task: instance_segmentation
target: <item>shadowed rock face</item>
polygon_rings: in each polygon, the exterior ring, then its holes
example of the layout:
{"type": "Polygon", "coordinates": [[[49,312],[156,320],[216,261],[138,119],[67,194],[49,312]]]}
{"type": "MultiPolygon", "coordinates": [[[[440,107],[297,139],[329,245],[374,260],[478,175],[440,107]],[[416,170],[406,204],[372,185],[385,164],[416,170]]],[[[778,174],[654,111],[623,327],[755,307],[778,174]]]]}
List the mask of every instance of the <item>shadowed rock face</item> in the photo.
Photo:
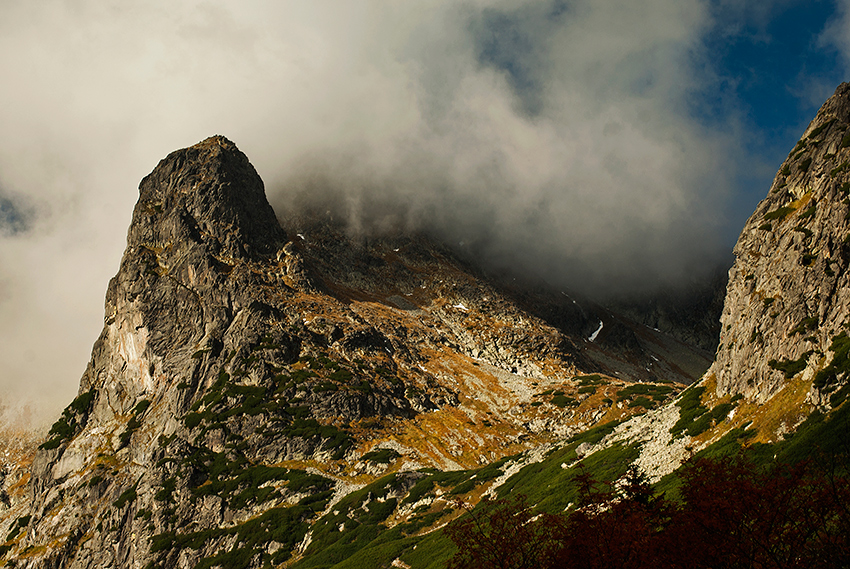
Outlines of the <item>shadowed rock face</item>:
{"type": "MultiPolygon", "coordinates": [[[[287,239],[266,199],[262,181],[246,157],[227,139],[217,135],[189,148],[170,153],[142,182],[119,272],[109,283],[106,300],[106,324],[82,383],[82,391],[114,385],[115,394],[108,408],[122,414],[143,393],[160,391],[187,380],[196,366],[190,355],[202,349],[221,351],[226,340],[236,336],[226,333],[241,312],[250,310],[257,299],[253,291],[261,285],[257,275],[245,270],[246,264],[270,258],[287,239]]],[[[244,315],[238,322],[251,327],[253,319],[244,315]]]]}
{"type": "Polygon", "coordinates": [[[128,236],[128,247],[139,247],[147,244],[192,242],[203,245],[209,255],[232,258],[254,258],[271,255],[285,242],[286,238],[265,195],[263,182],[245,155],[229,140],[221,136],[214,136],[188,148],[172,152],[141,182],[139,200],[134,211],[133,220],[128,236]]]}
{"type": "MultiPolygon", "coordinates": [[[[718,395],[740,393],[759,402],[765,401],[794,379],[809,380],[831,357],[832,340],[846,328],[850,314],[850,243],[850,86],[846,82],[824,104],[780,169],[766,197],[748,220],[734,249],[736,260],[730,271],[716,362],[710,371],[716,375],[718,395]]],[[[818,399],[823,395],[813,391],[812,398],[818,399]]]]}

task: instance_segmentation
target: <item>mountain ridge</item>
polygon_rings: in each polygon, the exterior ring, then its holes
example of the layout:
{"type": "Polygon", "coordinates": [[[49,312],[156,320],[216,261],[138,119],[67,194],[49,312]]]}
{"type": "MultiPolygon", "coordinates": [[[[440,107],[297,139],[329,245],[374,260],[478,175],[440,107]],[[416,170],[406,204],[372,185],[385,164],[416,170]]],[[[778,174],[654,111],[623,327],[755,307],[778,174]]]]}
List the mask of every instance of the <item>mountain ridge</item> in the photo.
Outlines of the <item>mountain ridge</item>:
{"type": "MultiPolygon", "coordinates": [[[[8,535],[0,554],[20,567],[389,567],[439,568],[452,555],[452,547],[440,529],[465,512],[457,505],[522,492],[544,513],[572,508],[579,479],[586,470],[613,484],[634,464],[650,480],[663,486],[688,457],[731,452],[744,446],[785,451],[829,424],[848,396],[847,244],[850,224],[850,85],[842,84],[820,110],[741,233],[730,271],[715,362],[703,351],[646,326],[683,316],[657,306],[626,316],[569,292],[495,278],[420,234],[354,238],[332,220],[297,216],[277,221],[256,171],[234,144],[220,135],[168,155],[142,183],[119,272],[108,287],[104,325],[76,398],[50,430],[26,473],[8,478],[0,526],[8,535]]],[[[711,291],[696,305],[710,306],[711,291]]]]}

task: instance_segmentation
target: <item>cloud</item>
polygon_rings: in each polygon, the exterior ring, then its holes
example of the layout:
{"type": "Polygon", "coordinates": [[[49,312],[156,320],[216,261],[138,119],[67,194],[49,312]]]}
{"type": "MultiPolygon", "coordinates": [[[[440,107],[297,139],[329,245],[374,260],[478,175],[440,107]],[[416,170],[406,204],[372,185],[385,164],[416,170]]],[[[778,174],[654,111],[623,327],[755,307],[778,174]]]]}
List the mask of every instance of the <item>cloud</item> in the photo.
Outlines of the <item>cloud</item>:
{"type": "Polygon", "coordinates": [[[725,191],[730,185],[730,151],[736,147],[730,132],[706,126],[690,116],[688,99],[706,86],[691,65],[710,20],[702,3],[656,1],[626,6],[609,2],[513,2],[437,9],[394,44],[378,33],[360,46],[366,56],[358,65],[381,59],[369,54],[388,53],[391,66],[377,68],[367,80],[365,72],[328,80],[339,91],[362,92],[373,80],[401,88],[391,99],[356,109],[360,116],[393,117],[389,125],[363,120],[348,126],[346,112],[334,126],[332,139],[304,149],[291,161],[282,161],[274,176],[273,197],[281,211],[298,191],[323,196],[328,187],[343,195],[358,226],[390,224],[369,214],[365,204],[394,204],[388,209],[462,242],[476,242],[490,256],[507,263],[529,262],[531,268],[562,267],[546,276],[577,286],[633,285],[662,278],[672,279],[690,262],[714,251],[725,191]]]}
{"type": "Polygon", "coordinates": [[[850,0],[837,0],[835,15],[819,36],[818,41],[820,47],[829,48],[837,50],[844,63],[844,70],[845,76],[850,70],[850,0]]]}
{"type": "Polygon", "coordinates": [[[6,87],[0,93],[2,212],[21,212],[16,203],[29,204],[26,225],[15,225],[21,213],[2,214],[19,230],[0,232],[0,330],[2,334],[0,387],[8,398],[37,399],[50,415],[70,400],[102,322],[103,290],[117,269],[139,180],[167,153],[219,132],[233,139],[263,175],[272,204],[284,218],[305,203],[332,207],[349,220],[353,233],[402,227],[427,230],[476,250],[488,260],[542,275],[560,284],[611,290],[675,280],[721,249],[724,203],[739,164],[736,125],[696,119],[692,103],[713,88],[701,41],[714,22],[706,3],[698,0],[647,0],[642,2],[494,0],[391,2],[350,1],[244,2],[237,7],[217,0],[135,5],[117,1],[49,0],[36,3],[0,3],[0,68],[6,87]]]}

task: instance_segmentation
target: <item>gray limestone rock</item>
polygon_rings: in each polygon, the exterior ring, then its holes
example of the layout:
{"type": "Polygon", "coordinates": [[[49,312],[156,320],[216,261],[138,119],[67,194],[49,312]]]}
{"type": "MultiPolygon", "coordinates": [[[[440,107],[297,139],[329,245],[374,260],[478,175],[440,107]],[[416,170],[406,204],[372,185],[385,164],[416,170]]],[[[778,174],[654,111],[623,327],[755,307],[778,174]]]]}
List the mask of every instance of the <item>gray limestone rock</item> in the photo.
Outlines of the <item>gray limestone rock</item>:
{"type": "Polygon", "coordinates": [[[830,360],[832,340],[850,324],[850,274],[847,270],[850,259],[850,84],[844,83],[823,105],[781,167],[768,193],[747,222],[734,249],[736,260],[730,271],[716,360],[710,370],[716,377],[718,395],[740,393],[758,402],[764,402],[795,378],[810,378],[830,360]]]}

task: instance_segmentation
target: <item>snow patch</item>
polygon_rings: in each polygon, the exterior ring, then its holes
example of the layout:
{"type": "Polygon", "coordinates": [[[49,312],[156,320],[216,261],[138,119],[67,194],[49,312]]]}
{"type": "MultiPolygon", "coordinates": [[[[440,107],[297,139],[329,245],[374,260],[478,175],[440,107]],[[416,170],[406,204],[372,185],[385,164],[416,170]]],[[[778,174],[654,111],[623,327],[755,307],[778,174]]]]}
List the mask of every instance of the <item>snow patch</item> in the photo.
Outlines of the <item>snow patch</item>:
{"type": "Polygon", "coordinates": [[[588,339],[590,342],[594,342],[603,328],[604,324],[600,319],[598,328],[590,335],[588,339]]]}

